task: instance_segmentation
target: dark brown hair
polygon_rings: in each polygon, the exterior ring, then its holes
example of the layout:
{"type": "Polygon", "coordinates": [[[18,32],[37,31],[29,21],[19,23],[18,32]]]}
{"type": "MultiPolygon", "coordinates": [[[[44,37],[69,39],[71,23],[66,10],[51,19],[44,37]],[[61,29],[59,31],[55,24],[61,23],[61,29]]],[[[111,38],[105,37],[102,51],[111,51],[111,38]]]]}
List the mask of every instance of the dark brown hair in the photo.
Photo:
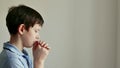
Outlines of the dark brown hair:
{"type": "Polygon", "coordinates": [[[17,33],[18,31],[18,27],[22,24],[24,24],[27,31],[28,29],[29,31],[29,27],[33,27],[35,24],[39,24],[41,27],[43,25],[44,21],[41,15],[35,10],[27,6],[23,5],[18,5],[20,6],[14,6],[10,8],[6,17],[6,25],[10,34],[12,35],[13,33],[13,35],[17,33]]]}

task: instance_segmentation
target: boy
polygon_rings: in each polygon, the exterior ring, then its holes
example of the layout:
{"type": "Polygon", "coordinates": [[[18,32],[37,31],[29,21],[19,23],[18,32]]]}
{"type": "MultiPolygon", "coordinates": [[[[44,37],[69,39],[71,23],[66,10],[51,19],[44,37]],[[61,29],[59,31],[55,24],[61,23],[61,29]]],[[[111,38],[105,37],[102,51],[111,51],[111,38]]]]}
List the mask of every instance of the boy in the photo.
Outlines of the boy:
{"type": "Polygon", "coordinates": [[[10,8],[7,15],[6,20],[6,25],[10,34],[10,39],[9,41],[4,43],[3,50],[0,55],[0,68],[44,68],[44,62],[50,50],[48,46],[44,41],[40,41],[39,32],[44,22],[44,21],[41,15],[35,10],[27,6],[23,5],[18,5],[20,6],[15,6],[10,8]],[[33,63],[32,63],[30,58],[28,54],[24,48],[24,47],[28,48],[33,47],[32,49],[33,51],[33,63]]]}

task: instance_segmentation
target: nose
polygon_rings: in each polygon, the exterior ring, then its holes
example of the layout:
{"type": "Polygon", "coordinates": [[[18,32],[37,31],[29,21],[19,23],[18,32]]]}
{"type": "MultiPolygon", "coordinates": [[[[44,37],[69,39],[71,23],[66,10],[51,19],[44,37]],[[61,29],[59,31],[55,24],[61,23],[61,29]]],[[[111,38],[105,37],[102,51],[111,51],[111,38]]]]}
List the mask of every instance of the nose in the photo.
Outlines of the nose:
{"type": "Polygon", "coordinates": [[[36,38],[38,41],[40,39],[40,35],[37,35],[36,38]]]}

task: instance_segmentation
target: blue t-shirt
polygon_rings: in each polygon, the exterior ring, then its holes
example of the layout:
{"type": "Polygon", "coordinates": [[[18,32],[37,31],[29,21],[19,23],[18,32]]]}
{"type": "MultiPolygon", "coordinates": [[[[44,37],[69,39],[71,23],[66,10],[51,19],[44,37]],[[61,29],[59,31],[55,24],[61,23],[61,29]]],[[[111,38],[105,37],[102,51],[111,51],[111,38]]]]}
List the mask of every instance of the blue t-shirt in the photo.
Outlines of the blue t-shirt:
{"type": "Polygon", "coordinates": [[[32,68],[33,66],[32,67],[32,63],[31,59],[30,59],[28,54],[26,50],[23,49],[22,53],[21,51],[17,49],[18,48],[8,42],[6,43],[4,43],[3,50],[0,55],[0,68],[32,68]]]}

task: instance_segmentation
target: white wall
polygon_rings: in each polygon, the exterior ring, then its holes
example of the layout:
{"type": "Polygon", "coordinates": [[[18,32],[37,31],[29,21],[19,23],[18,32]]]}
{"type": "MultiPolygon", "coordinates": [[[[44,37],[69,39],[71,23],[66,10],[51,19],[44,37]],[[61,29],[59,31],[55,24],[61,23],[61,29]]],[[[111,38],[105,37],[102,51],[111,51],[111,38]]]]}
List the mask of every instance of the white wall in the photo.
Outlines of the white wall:
{"type": "MultiPolygon", "coordinates": [[[[10,7],[12,5],[24,4],[32,7],[33,8],[34,8],[41,13],[45,20],[45,23],[43,28],[41,32],[40,31],[41,39],[46,41],[52,49],[49,55],[45,65],[46,68],[115,68],[116,66],[116,56],[118,52],[120,51],[116,52],[117,46],[116,48],[117,42],[117,0],[36,0],[32,1],[28,0],[5,0],[0,0],[0,24],[0,28],[2,31],[0,37],[0,50],[2,50],[2,43],[9,39],[9,35],[7,29],[5,25],[5,18],[7,13],[8,7],[10,7]]],[[[120,61],[118,61],[118,68],[120,67],[119,64],[120,61]]],[[[31,52],[29,48],[30,53],[31,55],[31,52]]],[[[119,56],[118,54],[118,58],[119,60],[119,56]]],[[[119,37],[118,40],[119,42],[119,37]]]]}
{"type": "Polygon", "coordinates": [[[74,5],[72,1],[74,0],[49,0],[48,3],[48,17],[46,18],[47,22],[46,23],[46,27],[45,25],[46,29],[44,30],[45,29],[41,30],[44,32],[45,30],[45,35],[43,34],[41,35],[45,37],[46,35],[46,41],[47,39],[49,43],[52,48],[52,50],[50,54],[50,61],[49,59],[47,64],[46,62],[46,68],[74,68],[73,66],[74,64],[73,59],[75,59],[73,53],[74,55],[74,52],[75,48],[73,47],[77,46],[73,43],[75,42],[74,37],[75,33],[74,32],[74,27],[75,29],[74,25],[75,21],[74,20],[74,15],[73,13],[74,5]]]}
{"type": "Polygon", "coordinates": [[[117,8],[116,10],[117,5],[115,4],[117,4],[116,0],[76,0],[76,39],[77,47],[76,52],[78,52],[77,55],[77,59],[78,57],[76,64],[76,68],[109,68],[115,68],[116,58],[116,36],[117,32],[116,29],[117,24],[116,14],[117,8]]]}
{"type": "Polygon", "coordinates": [[[120,4],[120,0],[118,0],[118,13],[117,11],[118,15],[117,14],[118,18],[117,17],[118,21],[117,19],[118,23],[116,24],[118,24],[117,33],[117,60],[116,58],[117,64],[117,68],[120,68],[120,6],[119,8],[120,4]]]}

